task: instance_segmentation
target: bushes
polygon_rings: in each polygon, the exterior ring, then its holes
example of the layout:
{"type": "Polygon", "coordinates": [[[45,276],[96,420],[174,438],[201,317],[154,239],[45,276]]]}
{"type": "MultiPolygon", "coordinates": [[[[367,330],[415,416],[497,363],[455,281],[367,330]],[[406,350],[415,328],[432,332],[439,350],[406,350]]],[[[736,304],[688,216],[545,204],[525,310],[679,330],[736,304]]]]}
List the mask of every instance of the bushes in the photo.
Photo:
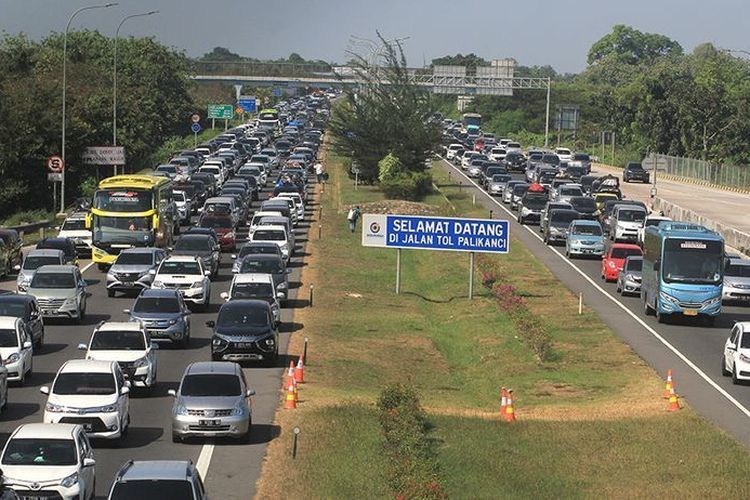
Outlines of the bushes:
{"type": "Polygon", "coordinates": [[[387,197],[397,199],[409,200],[413,201],[421,198],[432,192],[432,178],[430,174],[425,172],[418,173],[416,172],[401,172],[384,182],[380,183],[381,188],[387,197]]]}
{"type": "Polygon", "coordinates": [[[51,220],[54,219],[54,215],[51,213],[41,209],[37,209],[35,210],[29,210],[15,213],[3,220],[0,226],[11,227],[51,220]]]}
{"type": "Polygon", "coordinates": [[[418,397],[413,389],[400,384],[385,387],[378,400],[379,418],[384,438],[384,448],[390,463],[388,481],[398,499],[412,498],[433,499],[443,499],[448,497],[439,481],[437,463],[432,455],[431,445],[427,435],[429,425],[425,414],[420,405],[418,397]]]}

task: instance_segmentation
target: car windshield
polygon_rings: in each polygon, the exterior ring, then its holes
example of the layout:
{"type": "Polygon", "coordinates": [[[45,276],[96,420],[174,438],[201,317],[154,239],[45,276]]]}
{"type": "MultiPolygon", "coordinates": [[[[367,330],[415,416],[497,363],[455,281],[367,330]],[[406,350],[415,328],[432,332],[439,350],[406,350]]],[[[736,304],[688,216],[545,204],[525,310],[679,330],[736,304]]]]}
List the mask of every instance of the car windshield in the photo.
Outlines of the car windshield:
{"type": "Polygon", "coordinates": [[[58,395],[108,395],[115,393],[115,381],[114,376],[110,373],[70,372],[59,374],[54,384],[52,392],[58,395]]]}
{"type": "Polygon", "coordinates": [[[178,202],[185,202],[186,200],[184,192],[173,192],[173,199],[178,202]]]}
{"type": "Polygon", "coordinates": [[[229,328],[234,327],[258,327],[267,326],[269,321],[267,310],[262,307],[246,307],[225,307],[220,310],[216,323],[217,327],[229,328]]]}
{"type": "Polygon", "coordinates": [[[151,253],[137,252],[124,252],[120,254],[115,262],[115,265],[136,265],[143,266],[152,265],[153,260],[153,256],[151,253]]]}
{"type": "Polygon", "coordinates": [[[91,350],[145,350],[146,347],[144,334],[140,331],[101,331],[94,335],[89,348],[91,350]]]}
{"type": "Polygon", "coordinates": [[[206,237],[191,237],[189,238],[183,237],[179,238],[175,244],[175,250],[184,251],[198,251],[207,252],[211,250],[210,238],[206,237]]]}
{"type": "Polygon", "coordinates": [[[261,259],[245,258],[242,263],[240,273],[252,273],[275,274],[283,273],[283,267],[279,259],[261,259]]]}
{"type": "Polygon", "coordinates": [[[550,216],[549,224],[552,226],[561,227],[568,227],[572,221],[578,218],[578,213],[571,211],[560,211],[558,212],[553,212],[550,216]]]}
{"type": "Polygon", "coordinates": [[[273,287],[271,283],[236,283],[232,289],[232,299],[253,299],[257,298],[262,299],[273,297],[273,287]]]}
{"type": "Polygon", "coordinates": [[[227,217],[205,217],[200,220],[200,227],[209,228],[232,228],[232,223],[231,218],[227,217]]]}
{"type": "Polygon", "coordinates": [[[145,479],[143,480],[122,480],[116,482],[110,496],[110,500],[130,500],[134,499],[143,500],[162,500],[168,498],[174,500],[194,500],[192,485],[188,480],[168,479],[145,479]]]}
{"type": "Polygon", "coordinates": [[[724,247],[720,241],[696,240],[690,240],[675,238],[668,238],[665,242],[662,268],[664,280],[671,282],[716,283],[720,282],[723,263],[724,247]]]}
{"type": "Polygon", "coordinates": [[[643,260],[641,259],[629,259],[627,263],[626,268],[627,271],[631,271],[640,272],[642,269],[643,260]]]}
{"type": "Polygon", "coordinates": [[[556,155],[543,155],[542,160],[542,162],[551,165],[558,165],[560,162],[559,157],[556,155]]]}
{"type": "Polygon", "coordinates": [[[602,236],[603,234],[601,227],[598,225],[577,225],[571,232],[575,235],[598,236],[602,236]]]}
{"type": "Polygon", "coordinates": [[[79,231],[86,230],[85,223],[85,219],[66,219],[63,224],[61,229],[64,231],[79,231]]]}
{"type": "Polygon", "coordinates": [[[502,183],[505,182],[509,181],[512,177],[508,174],[497,174],[492,176],[492,182],[502,183]]]}
{"type": "Polygon", "coordinates": [[[527,193],[524,197],[522,201],[522,205],[528,209],[539,210],[543,209],[546,205],[547,201],[546,195],[536,195],[527,193]]]}
{"type": "Polygon", "coordinates": [[[750,278],[750,265],[745,265],[731,264],[725,268],[725,275],[729,277],[735,277],[750,278]]]}
{"type": "Polygon", "coordinates": [[[183,396],[204,397],[209,396],[221,397],[241,395],[241,386],[239,378],[236,375],[230,374],[212,373],[214,374],[197,374],[185,376],[180,387],[180,394],[183,396]]]}
{"type": "Polygon", "coordinates": [[[242,175],[248,175],[259,176],[261,173],[259,169],[255,167],[250,167],[252,168],[244,168],[240,169],[239,174],[242,175]]]}
{"type": "Polygon", "coordinates": [[[72,439],[24,439],[14,438],[8,443],[2,459],[2,465],[41,466],[71,466],[77,464],[77,456],[75,443],[72,439]]]}
{"type": "Polygon", "coordinates": [[[563,186],[559,188],[560,190],[560,195],[563,196],[582,196],[583,194],[580,188],[578,187],[573,187],[563,186]]]}
{"type": "Polygon", "coordinates": [[[638,210],[620,210],[618,213],[618,220],[626,222],[642,222],[645,220],[646,214],[645,212],[638,210]]]}
{"type": "Polygon", "coordinates": [[[136,301],[133,307],[133,312],[138,313],[180,313],[180,306],[177,298],[171,297],[139,297],[136,301]]]}
{"type": "Polygon", "coordinates": [[[624,259],[630,256],[638,256],[642,255],[641,249],[635,248],[627,248],[617,247],[612,249],[610,257],[616,259],[624,259]]]}
{"type": "Polygon", "coordinates": [[[61,273],[45,272],[37,272],[34,276],[31,283],[31,288],[63,289],[70,289],[76,287],[75,279],[73,274],[68,272],[61,273]]]}
{"type": "Polygon", "coordinates": [[[590,160],[590,156],[587,154],[576,154],[573,156],[573,160],[576,161],[588,161],[590,160]]]}
{"type": "Polygon", "coordinates": [[[18,347],[18,338],[17,333],[15,329],[0,329],[0,348],[18,347]]]}
{"type": "Polygon", "coordinates": [[[194,261],[164,261],[159,268],[159,274],[178,275],[200,275],[201,271],[198,262],[194,261]]]}
{"type": "Polygon", "coordinates": [[[285,241],[286,239],[285,234],[283,230],[275,230],[257,229],[253,234],[253,240],[258,241],[285,241]]]}
{"type": "Polygon", "coordinates": [[[521,196],[522,195],[528,190],[529,186],[528,184],[518,184],[513,187],[513,195],[517,196],[521,196]]]}
{"type": "Polygon", "coordinates": [[[642,165],[640,164],[631,164],[627,166],[627,170],[632,171],[642,171],[643,169],[642,165]]]}
{"type": "Polygon", "coordinates": [[[61,259],[57,257],[53,256],[28,256],[24,259],[23,268],[25,270],[35,270],[40,267],[44,265],[57,265],[61,264],[61,259]]]}
{"type": "Polygon", "coordinates": [[[248,255],[255,254],[273,254],[275,255],[279,254],[278,246],[274,244],[270,244],[268,245],[247,245],[242,247],[239,254],[239,257],[244,257],[248,255]]]}

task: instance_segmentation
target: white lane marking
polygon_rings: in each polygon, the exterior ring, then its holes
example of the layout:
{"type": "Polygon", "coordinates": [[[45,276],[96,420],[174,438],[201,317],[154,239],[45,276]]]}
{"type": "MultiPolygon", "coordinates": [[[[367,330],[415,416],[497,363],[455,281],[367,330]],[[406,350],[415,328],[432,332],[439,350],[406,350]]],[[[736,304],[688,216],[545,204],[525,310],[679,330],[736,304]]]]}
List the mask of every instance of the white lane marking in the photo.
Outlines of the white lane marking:
{"type": "MultiPolygon", "coordinates": [[[[560,251],[553,247],[547,246],[553,252],[564,262],[572,268],[596,289],[613,302],[627,314],[640,324],[646,330],[679,358],[699,376],[724,397],[746,416],[750,419],[750,411],[719,385],[696,365],[663,337],[623,304],[615,297],[604,289],[587,275],[576,265],[565,257],[560,251]]],[[[459,173],[482,192],[481,193],[515,219],[515,215],[501,203],[487,193],[462,171],[443,158],[442,158],[451,168],[459,173]]],[[[528,226],[522,225],[526,230],[540,241],[544,239],[528,226]]]]}
{"type": "Polygon", "coordinates": [[[94,263],[92,261],[81,269],[81,273],[83,273],[91,267],[92,267],[94,263]]]}
{"type": "Polygon", "coordinates": [[[206,481],[208,470],[211,460],[214,449],[214,444],[204,444],[201,449],[199,456],[196,463],[196,467],[199,472],[201,477],[204,482],[206,481]]]}

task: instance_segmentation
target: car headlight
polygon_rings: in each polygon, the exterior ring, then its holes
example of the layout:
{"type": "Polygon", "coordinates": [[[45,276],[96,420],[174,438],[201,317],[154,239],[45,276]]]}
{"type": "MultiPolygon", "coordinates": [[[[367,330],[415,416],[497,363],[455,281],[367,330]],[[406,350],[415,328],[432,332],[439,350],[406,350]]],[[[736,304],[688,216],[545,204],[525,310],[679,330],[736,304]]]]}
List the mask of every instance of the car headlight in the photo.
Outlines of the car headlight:
{"type": "Polygon", "coordinates": [[[52,413],[59,413],[64,412],[68,409],[65,407],[60,405],[56,405],[48,402],[45,407],[45,411],[52,413]]]}
{"type": "Polygon", "coordinates": [[[177,325],[178,319],[172,319],[170,320],[169,320],[168,324],[171,326],[175,325],[176,323],[177,325]]]}
{"type": "Polygon", "coordinates": [[[234,416],[244,416],[248,414],[248,410],[247,406],[244,401],[240,401],[232,410],[231,415],[234,416]]]}
{"type": "Polygon", "coordinates": [[[663,291],[660,291],[659,294],[660,298],[671,303],[677,303],[678,301],[679,300],[663,291]]]}
{"type": "Polygon", "coordinates": [[[20,358],[19,354],[17,353],[13,353],[5,359],[3,360],[3,364],[6,365],[17,362],[20,358]]]}
{"type": "Polygon", "coordinates": [[[73,306],[77,305],[77,297],[75,296],[67,298],[66,298],[63,304],[63,306],[73,306]]]}
{"type": "Polygon", "coordinates": [[[119,408],[116,404],[111,404],[113,405],[103,405],[105,406],[87,408],[88,413],[112,413],[117,412],[119,408]]]}
{"type": "Polygon", "coordinates": [[[739,354],[739,359],[744,362],[749,363],[750,363],[750,357],[747,356],[743,354],[739,354]]]}
{"type": "Polygon", "coordinates": [[[203,282],[201,281],[195,281],[191,286],[191,288],[202,288],[203,286],[203,282]]]}
{"type": "Polygon", "coordinates": [[[147,357],[143,357],[138,359],[133,362],[133,367],[136,368],[147,366],[149,364],[148,359],[147,357]]]}
{"type": "Polygon", "coordinates": [[[187,415],[188,413],[186,406],[182,404],[176,404],[174,408],[174,414],[177,415],[187,415]]]}
{"type": "Polygon", "coordinates": [[[704,302],[704,306],[709,306],[717,303],[721,301],[721,297],[714,297],[704,302]]]}
{"type": "Polygon", "coordinates": [[[231,239],[235,238],[235,236],[234,232],[231,232],[231,231],[227,233],[222,237],[226,239],[231,239]]]}
{"type": "Polygon", "coordinates": [[[287,284],[286,282],[282,282],[277,285],[277,289],[285,289],[287,288],[287,284]]]}
{"type": "Polygon", "coordinates": [[[274,345],[275,344],[275,340],[272,336],[271,338],[265,339],[264,343],[268,346],[270,347],[274,345]]]}
{"type": "Polygon", "coordinates": [[[154,280],[152,283],[152,288],[162,288],[164,287],[163,283],[159,280],[154,280]]]}
{"type": "Polygon", "coordinates": [[[625,277],[626,280],[631,281],[635,281],[635,277],[631,274],[626,274],[625,277]]]}
{"type": "Polygon", "coordinates": [[[64,478],[60,481],[60,485],[66,488],[70,488],[77,484],[79,480],[79,476],[77,472],[74,473],[64,478]]]}

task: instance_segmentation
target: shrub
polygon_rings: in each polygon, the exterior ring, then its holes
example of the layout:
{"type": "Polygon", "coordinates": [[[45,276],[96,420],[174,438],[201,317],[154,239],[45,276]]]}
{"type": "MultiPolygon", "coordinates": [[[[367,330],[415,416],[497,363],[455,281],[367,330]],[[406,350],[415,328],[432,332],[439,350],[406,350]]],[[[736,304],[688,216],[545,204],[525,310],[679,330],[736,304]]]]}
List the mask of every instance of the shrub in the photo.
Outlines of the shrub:
{"type": "Polygon", "coordinates": [[[0,225],[8,227],[18,226],[22,225],[51,220],[54,218],[53,214],[41,209],[34,210],[29,210],[15,213],[6,218],[0,225]]]}
{"type": "Polygon", "coordinates": [[[387,197],[394,199],[411,200],[418,200],[432,192],[432,178],[430,174],[425,172],[401,172],[380,183],[381,188],[387,197]]]}

